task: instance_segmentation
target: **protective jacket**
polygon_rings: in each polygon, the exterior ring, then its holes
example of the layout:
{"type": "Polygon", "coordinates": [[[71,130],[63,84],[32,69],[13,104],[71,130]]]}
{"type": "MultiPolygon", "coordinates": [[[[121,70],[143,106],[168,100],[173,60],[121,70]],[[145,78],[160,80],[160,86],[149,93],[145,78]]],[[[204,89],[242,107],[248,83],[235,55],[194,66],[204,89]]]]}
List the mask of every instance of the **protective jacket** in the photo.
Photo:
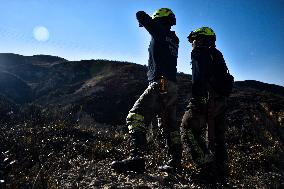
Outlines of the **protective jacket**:
{"type": "Polygon", "coordinates": [[[152,19],[149,15],[142,11],[138,11],[136,15],[137,19],[142,26],[149,32],[152,38],[149,47],[149,51],[148,70],[147,75],[149,81],[153,81],[157,79],[161,76],[163,76],[168,80],[176,82],[176,76],[177,68],[176,70],[177,63],[179,40],[174,31],[170,30],[157,21],[152,19]]]}
{"type": "Polygon", "coordinates": [[[191,53],[192,65],[192,97],[197,100],[202,98],[203,97],[207,98],[210,86],[210,80],[212,76],[213,78],[212,71],[214,65],[213,64],[213,60],[221,64],[223,64],[222,69],[224,69],[225,70],[220,70],[221,74],[223,71],[223,73],[227,71],[227,67],[225,63],[225,61],[221,52],[213,46],[209,47],[203,46],[205,47],[197,47],[193,49],[191,53]]]}

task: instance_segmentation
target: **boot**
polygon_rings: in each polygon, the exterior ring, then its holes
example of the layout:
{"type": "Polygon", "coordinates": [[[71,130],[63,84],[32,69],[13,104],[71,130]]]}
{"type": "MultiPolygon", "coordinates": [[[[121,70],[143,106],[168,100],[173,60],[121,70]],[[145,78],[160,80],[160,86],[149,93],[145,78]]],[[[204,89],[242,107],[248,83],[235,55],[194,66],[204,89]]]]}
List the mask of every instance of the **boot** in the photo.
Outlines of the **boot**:
{"type": "Polygon", "coordinates": [[[226,162],[224,163],[222,163],[216,164],[216,169],[217,167],[216,174],[216,182],[223,184],[226,183],[227,179],[229,175],[229,168],[226,162]]]}
{"type": "Polygon", "coordinates": [[[216,145],[215,149],[216,149],[215,157],[214,159],[216,164],[217,170],[217,181],[220,183],[225,183],[227,178],[229,175],[230,169],[229,171],[228,160],[228,156],[227,151],[224,144],[222,146],[222,144],[220,145],[216,145]]]}
{"type": "MultiPolygon", "coordinates": [[[[145,161],[143,157],[143,153],[145,150],[147,143],[146,137],[146,133],[142,130],[139,128],[137,128],[132,125],[131,124],[135,125],[132,120],[127,120],[128,124],[130,137],[129,141],[130,151],[130,157],[126,159],[119,161],[115,161],[111,163],[111,168],[115,171],[120,173],[127,172],[132,172],[141,173],[145,171],[145,161]]],[[[129,119],[128,116],[127,119],[129,119]]]]}
{"type": "Polygon", "coordinates": [[[130,156],[129,158],[119,161],[115,161],[111,163],[111,168],[115,171],[119,173],[131,172],[142,173],[145,171],[145,161],[143,157],[139,157],[139,156],[134,157],[130,156]]]}
{"type": "Polygon", "coordinates": [[[202,164],[198,166],[197,171],[193,172],[190,178],[193,182],[205,184],[215,184],[216,182],[216,168],[214,162],[212,162],[208,163],[202,164]]]}
{"type": "Polygon", "coordinates": [[[182,168],[181,164],[182,154],[182,146],[180,132],[179,128],[174,128],[174,127],[169,130],[170,129],[169,127],[165,127],[164,129],[166,137],[167,145],[168,147],[167,154],[170,160],[165,164],[161,166],[158,167],[159,170],[163,172],[181,172],[182,168]]]}
{"type": "Polygon", "coordinates": [[[158,167],[159,170],[163,172],[173,173],[176,172],[181,172],[182,168],[181,165],[181,161],[177,161],[171,160],[169,162],[164,165],[158,167]]]}
{"type": "Polygon", "coordinates": [[[168,154],[171,158],[169,162],[164,165],[158,167],[159,170],[163,172],[181,172],[182,170],[181,162],[182,156],[182,146],[179,144],[171,146],[170,146],[168,150],[168,154]]]}

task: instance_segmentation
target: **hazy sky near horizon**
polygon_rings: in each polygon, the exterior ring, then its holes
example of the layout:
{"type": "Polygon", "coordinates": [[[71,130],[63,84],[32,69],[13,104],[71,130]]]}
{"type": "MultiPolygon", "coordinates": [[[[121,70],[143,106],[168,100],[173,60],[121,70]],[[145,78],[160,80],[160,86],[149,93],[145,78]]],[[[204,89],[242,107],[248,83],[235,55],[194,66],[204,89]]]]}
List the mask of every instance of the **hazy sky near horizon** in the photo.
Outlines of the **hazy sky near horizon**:
{"type": "Polygon", "coordinates": [[[71,60],[92,59],[101,59],[120,60],[143,64],[147,64],[148,58],[148,48],[150,36],[144,28],[139,28],[135,13],[141,9],[151,15],[157,9],[163,7],[171,8],[177,17],[177,25],[172,28],[177,34],[180,40],[178,64],[178,71],[191,74],[190,55],[191,47],[186,38],[190,31],[202,26],[211,26],[217,35],[217,47],[223,54],[231,73],[235,76],[235,80],[246,80],[251,79],[284,86],[284,0],[204,0],[200,1],[194,0],[90,0],[0,0],[0,53],[15,53],[25,55],[46,54],[58,56],[71,60]]]}

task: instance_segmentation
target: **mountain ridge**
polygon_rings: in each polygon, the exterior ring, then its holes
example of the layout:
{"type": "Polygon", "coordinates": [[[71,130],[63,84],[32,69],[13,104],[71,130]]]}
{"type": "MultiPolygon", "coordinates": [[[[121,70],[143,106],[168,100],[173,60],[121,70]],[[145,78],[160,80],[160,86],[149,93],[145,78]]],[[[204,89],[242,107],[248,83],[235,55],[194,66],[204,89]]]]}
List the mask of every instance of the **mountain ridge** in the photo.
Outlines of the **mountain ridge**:
{"type": "MultiPolygon", "coordinates": [[[[83,109],[94,116],[97,121],[104,122],[112,120],[103,115],[112,115],[115,117],[114,122],[123,123],[128,111],[146,87],[148,82],[146,77],[147,67],[142,65],[127,62],[103,60],[92,60],[70,61],[58,57],[47,55],[25,56],[13,54],[0,54],[0,68],[3,64],[2,70],[10,73],[16,76],[22,81],[26,82],[26,86],[31,89],[26,92],[18,92],[25,100],[22,101],[18,98],[11,99],[18,103],[26,103],[26,102],[39,104],[43,106],[52,106],[55,104],[60,104],[67,107],[70,103],[80,107],[83,103],[83,109]],[[112,106],[124,113],[114,115],[108,107],[112,106]],[[16,65],[10,68],[9,64],[16,65]],[[108,99],[102,98],[108,95],[108,99]]],[[[264,83],[257,81],[235,81],[234,94],[238,91],[247,90],[262,93],[284,96],[284,87],[264,83]]],[[[179,92],[177,113],[180,120],[190,97],[191,91],[191,75],[178,72],[177,76],[179,92]]],[[[5,95],[9,98],[12,96],[17,96],[17,89],[9,88],[5,87],[8,91],[4,92],[0,90],[0,94],[5,95]]],[[[5,82],[3,79],[0,88],[5,82]]]]}
{"type": "MultiPolygon", "coordinates": [[[[128,135],[125,119],[129,110],[148,84],[146,76],[147,66],[126,62],[102,60],[93,60],[71,61],[45,56],[33,58],[11,55],[4,58],[0,56],[0,131],[0,188],[129,188],[215,188],[211,185],[193,182],[189,179],[195,169],[188,150],[184,143],[183,168],[184,172],[181,177],[173,175],[165,175],[157,170],[157,166],[166,160],[166,144],[154,122],[147,135],[149,148],[146,153],[147,160],[146,164],[147,172],[141,175],[131,174],[127,175],[114,173],[109,166],[113,160],[126,158],[129,153],[127,146],[128,135]]],[[[226,141],[228,149],[230,173],[228,180],[228,188],[280,188],[284,183],[284,164],[283,160],[284,150],[284,104],[283,87],[263,83],[255,81],[235,82],[232,94],[228,100],[226,141]]],[[[191,76],[183,73],[177,73],[177,79],[178,89],[177,118],[179,125],[191,94],[191,76]]]]}

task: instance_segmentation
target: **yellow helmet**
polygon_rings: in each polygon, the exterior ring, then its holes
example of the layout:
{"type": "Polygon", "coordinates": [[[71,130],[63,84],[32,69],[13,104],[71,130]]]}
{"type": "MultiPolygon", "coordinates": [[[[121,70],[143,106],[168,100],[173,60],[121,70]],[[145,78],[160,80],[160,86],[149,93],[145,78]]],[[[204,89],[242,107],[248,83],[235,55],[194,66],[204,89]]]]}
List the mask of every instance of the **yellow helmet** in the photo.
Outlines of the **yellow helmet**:
{"type": "Polygon", "coordinates": [[[192,43],[196,38],[201,37],[211,37],[214,41],[216,40],[216,36],[213,30],[209,27],[202,27],[200,28],[199,28],[191,32],[188,37],[187,37],[190,43],[192,43]]]}
{"type": "Polygon", "coordinates": [[[175,16],[171,9],[167,8],[161,8],[154,12],[153,16],[152,14],[152,19],[154,19],[164,17],[174,16],[175,18],[175,16]]]}

